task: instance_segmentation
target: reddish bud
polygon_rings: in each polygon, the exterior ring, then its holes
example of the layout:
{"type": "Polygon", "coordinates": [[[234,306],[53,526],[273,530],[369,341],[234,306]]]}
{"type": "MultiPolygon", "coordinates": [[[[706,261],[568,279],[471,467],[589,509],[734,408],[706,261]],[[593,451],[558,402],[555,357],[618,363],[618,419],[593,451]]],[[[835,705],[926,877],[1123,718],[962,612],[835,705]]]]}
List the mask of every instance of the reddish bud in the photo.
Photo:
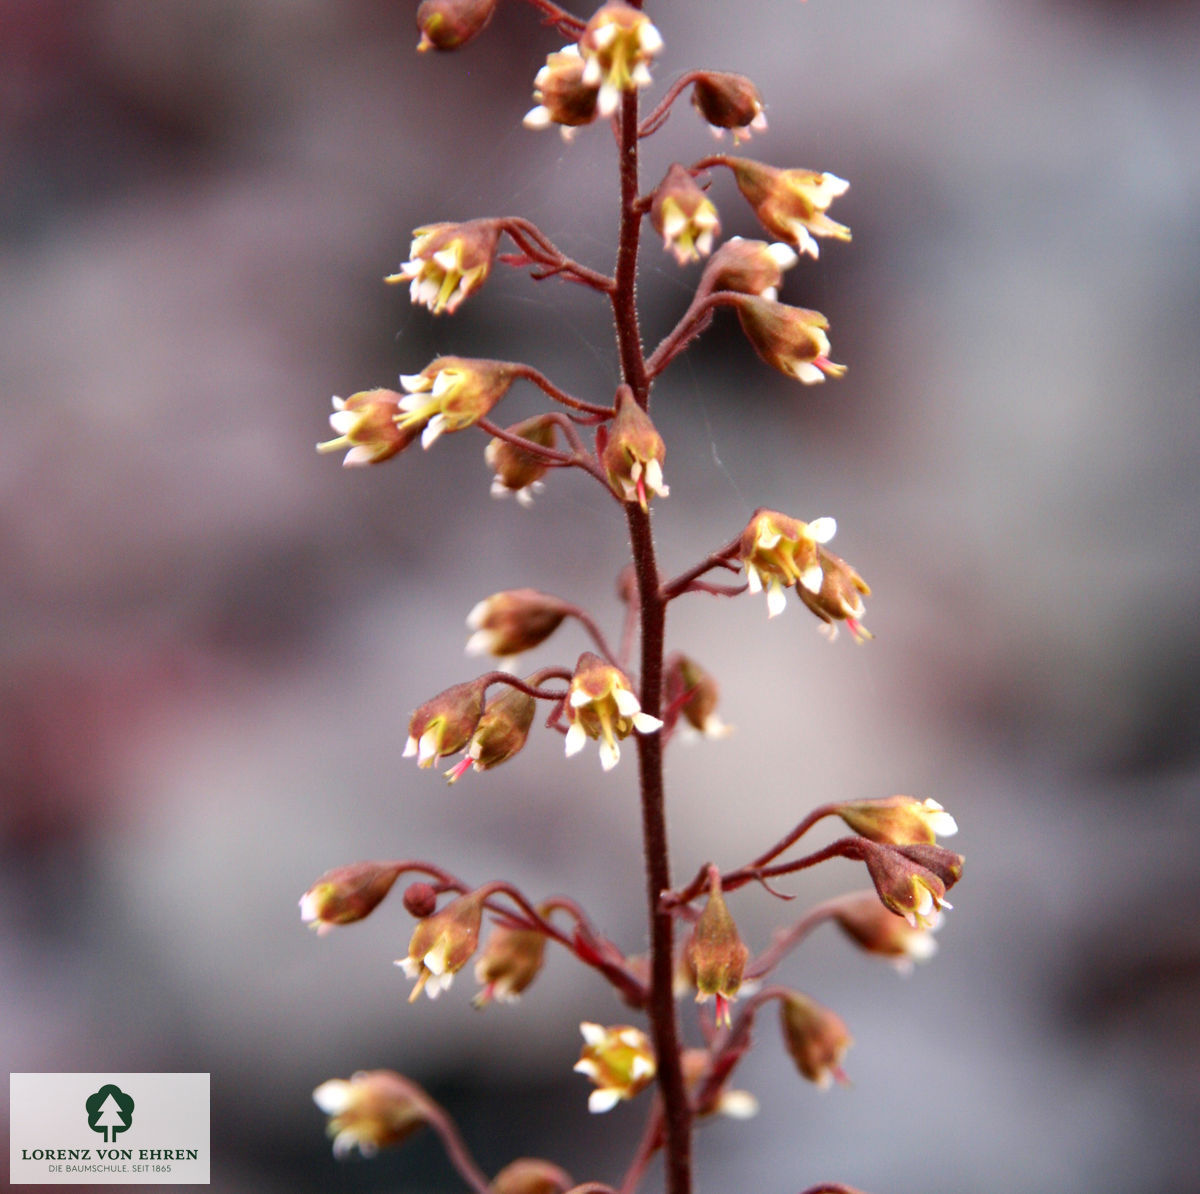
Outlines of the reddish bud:
{"type": "Polygon", "coordinates": [[[551,53],[535,77],[534,97],[538,104],[523,117],[525,127],[537,130],[546,128],[553,124],[558,125],[564,140],[570,140],[577,128],[593,122],[597,115],[598,85],[585,83],[583,79],[585,64],[577,45],[572,44],[555,53],[551,53]]]}
{"type": "Polygon", "coordinates": [[[688,725],[708,738],[721,738],[731,732],[731,728],[723,723],[716,712],[720,692],[715,679],[697,663],[684,655],[677,653],[668,658],[665,664],[666,699],[668,707],[678,710],[688,725]]]}
{"type": "Polygon", "coordinates": [[[834,810],[854,832],[875,842],[898,845],[936,842],[937,835],[950,836],[957,832],[957,824],[936,800],[919,801],[910,796],[896,795],[888,797],[839,803],[834,810]]]}
{"type": "Polygon", "coordinates": [[[505,686],[505,691],[488,703],[478,724],[467,745],[464,758],[447,773],[447,781],[453,783],[473,764],[475,771],[485,771],[511,758],[524,747],[536,712],[535,698],[511,686],[505,686]]]}
{"type": "Polygon", "coordinates": [[[772,244],[759,240],[746,240],[740,237],[733,237],[720,246],[709,261],[702,276],[701,287],[709,292],[724,290],[772,299],[777,299],[783,271],[796,263],[799,257],[791,247],[781,242],[772,244]]]}
{"type": "MultiPolygon", "coordinates": [[[[522,506],[530,506],[533,494],[543,489],[542,479],[549,467],[545,459],[529,450],[499,438],[493,438],[485,449],[485,460],[495,474],[491,488],[492,497],[504,497],[511,493],[522,506]]],[[[508,433],[549,449],[555,449],[557,445],[557,425],[549,415],[539,415],[507,428],[508,433]]]]}
{"type": "Polygon", "coordinates": [[[370,862],[359,862],[328,871],[317,880],[300,899],[301,918],[322,936],[337,925],[352,923],[368,916],[389,893],[399,874],[399,868],[393,865],[370,862]]]}
{"type": "Polygon", "coordinates": [[[892,912],[873,895],[865,895],[859,899],[843,904],[833,915],[839,927],[866,952],[890,959],[897,968],[904,972],[911,971],[914,962],[928,959],[937,951],[937,942],[932,932],[940,922],[940,917],[935,917],[928,928],[914,926],[892,912]]]}
{"type": "Polygon", "coordinates": [[[427,917],[416,926],[410,942],[408,956],[395,962],[405,970],[406,976],[417,980],[409,1001],[414,1002],[424,988],[430,1000],[450,987],[453,977],[473,956],[477,948],[485,897],[478,892],[472,892],[455,899],[441,911],[427,917]]]}
{"type": "Polygon", "coordinates": [[[736,925],[724,901],[718,868],[709,866],[710,890],[708,900],[695,925],[687,949],[688,962],[695,975],[698,1003],[715,996],[717,1023],[730,1024],[729,1002],[736,998],[749,952],[739,935],[736,925]]]}
{"type": "Polygon", "coordinates": [[[497,925],[493,929],[485,944],[475,967],[475,978],[483,987],[473,1002],[479,1008],[494,999],[503,1002],[513,1002],[529,987],[542,969],[545,945],[545,936],[536,930],[497,925]]]}
{"type": "Polygon", "coordinates": [[[750,79],[741,75],[723,72],[705,71],[696,80],[692,95],[692,102],[698,112],[719,138],[727,128],[733,131],[734,144],[751,137],[751,131],[766,131],[767,125],[762,102],[756,87],[750,79]]]}
{"type": "Polygon", "coordinates": [[[443,51],[457,50],[478,34],[490,22],[499,0],[423,0],[418,7],[416,19],[422,37],[416,49],[422,52],[432,49],[443,51]]]}
{"type": "Polygon", "coordinates": [[[842,1057],[853,1042],[843,1021],[834,1012],[799,992],[789,992],[780,1004],[782,1028],[785,1044],[801,1075],[823,1089],[829,1088],[835,1078],[840,1082],[848,1081],[841,1067],[842,1057]]]}
{"type": "Polygon", "coordinates": [[[671,166],[663,181],[655,191],[650,210],[651,223],[663,240],[665,249],[673,254],[681,266],[711,253],[715,236],[719,235],[720,225],[715,206],[685,168],[677,163],[671,166]]]}
{"type": "Polygon", "coordinates": [[[644,512],[648,509],[648,495],[667,497],[670,489],[663,483],[662,463],[665,458],[665,445],[649,417],[638,404],[627,387],[622,387],[617,394],[617,412],[605,434],[600,452],[601,462],[608,474],[609,482],[615,493],[625,501],[637,503],[644,512]]]}
{"type": "Polygon", "coordinates": [[[806,385],[822,382],[826,376],[841,377],[846,371],[846,367],[832,362],[829,356],[831,346],[826,332],[829,326],[828,320],[819,312],[791,306],[767,299],[746,295],[738,300],[736,309],[743,331],[760,357],[771,366],[806,385]]]}
{"type": "Polygon", "coordinates": [[[818,549],[818,558],[822,571],[822,584],[815,593],[798,585],[797,591],[804,605],[822,621],[821,629],[832,642],[836,638],[838,622],[844,622],[858,643],[874,637],[860,622],[866,612],[863,597],[870,595],[870,588],[854,569],[842,559],[822,547],[818,549]]]}
{"type": "Polygon", "coordinates": [[[798,169],[783,170],[753,160],[732,158],[725,160],[733,172],[737,185],[767,231],[815,258],[820,254],[816,237],[829,237],[849,241],[851,237],[849,228],[830,219],[825,213],[834,199],[845,193],[850,184],[835,175],[798,169]]]}
{"type": "Polygon", "coordinates": [[[519,1158],[508,1165],[497,1174],[490,1186],[491,1194],[561,1194],[571,1186],[572,1180],[561,1168],[545,1160],[534,1158],[519,1158]]]}
{"type": "Polygon", "coordinates": [[[498,592],[478,603],[467,616],[467,625],[474,632],[468,640],[466,651],[470,655],[490,654],[500,657],[514,656],[540,645],[558,628],[569,611],[565,603],[555,597],[528,588],[498,592]]]}
{"type": "Polygon", "coordinates": [[[404,908],[415,918],[422,919],[432,914],[436,910],[437,894],[433,886],[425,882],[418,881],[410,884],[405,890],[403,897],[404,908]]]}
{"type": "Polygon", "coordinates": [[[417,756],[419,766],[423,768],[432,766],[438,758],[456,753],[466,746],[483,713],[483,695],[486,685],[478,679],[450,687],[419,707],[410,718],[409,735],[402,757],[417,756]]]}

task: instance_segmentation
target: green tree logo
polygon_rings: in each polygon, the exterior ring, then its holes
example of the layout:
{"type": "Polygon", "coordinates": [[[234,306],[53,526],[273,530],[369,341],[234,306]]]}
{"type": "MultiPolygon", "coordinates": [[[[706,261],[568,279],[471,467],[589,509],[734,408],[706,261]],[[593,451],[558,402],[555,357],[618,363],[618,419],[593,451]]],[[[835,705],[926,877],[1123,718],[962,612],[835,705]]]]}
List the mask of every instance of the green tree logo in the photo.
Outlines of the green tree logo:
{"type": "Polygon", "coordinates": [[[132,1125],[134,1099],[114,1084],[107,1084],[86,1099],[85,1105],[89,1126],[92,1130],[103,1134],[106,1143],[113,1143],[117,1134],[125,1131],[132,1125]]]}

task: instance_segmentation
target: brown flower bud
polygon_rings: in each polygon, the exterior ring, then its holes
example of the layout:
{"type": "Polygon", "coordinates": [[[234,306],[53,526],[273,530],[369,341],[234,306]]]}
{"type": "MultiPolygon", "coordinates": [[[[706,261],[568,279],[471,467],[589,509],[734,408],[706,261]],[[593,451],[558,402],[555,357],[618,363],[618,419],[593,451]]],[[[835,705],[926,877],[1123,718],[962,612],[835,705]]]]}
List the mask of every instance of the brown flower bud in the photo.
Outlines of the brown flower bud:
{"type": "Polygon", "coordinates": [[[508,1165],[497,1174],[490,1186],[491,1194],[561,1194],[571,1186],[572,1180],[565,1171],[549,1162],[538,1158],[519,1158],[508,1165]]]}
{"type": "Polygon", "coordinates": [[[432,1109],[428,1098],[420,1087],[390,1070],[358,1071],[349,1080],[329,1079],[313,1091],[314,1102],[330,1117],[327,1133],[333,1137],[334,1156],[341,1158],[356,1147],[366,1157],[373,1156],[380,1148],[400,1143],[427,1121],[432,1109]]]}
{"type": "MultiPolygon", "coordinates": [[[[529,506],[532,502],[532,495],[543,488],[541,479],[549,469],[545,459],[524,448],[499,438],[491,439],[485,451],[485,460],[495,474],[491,488],[492,497],[504,497],[511,493],[522,506],[529,506]]],[[[557,445],[557,425],[550,416],[540,415],[506,428],[509,433],[546,448],[555,449],[557,445]]]]}
{"type": "Polygon", "coordinates": [[[649,417],[637,403],[628,387],[623,386],[617,393],[617,413],[611,424],[598,439],[599,454],[613,491],[626,502],[636,502],[644,512],[648,509],[648,494],[667,497],[670,489],[663,483],[662,463],[665,458],[665,445],[649,417]]]}
{"type": "Polygon", "coordinates": [[[715,235],[719,235],[720,225],[716,208],[685,167],[676,163],[671,166],[663,181],[655,191],[650,210],[651,224],[664,240],[664,249],[673,253],[680,266],[711,253],[715,235]]]}
{"type": "Polygon", "coordinates": [[[442,910],[420,921],[413,932],[407,956],[395,963],[403,968],[407,977],[417,979],[409,1001],[414,1002],[424,988],[430,1000],[450,987],[453,977],[470,959],[477,949],[482,917],[484,897],[480,892],[471,892],[454,900],[442,910]]]}
{"type": "Polygon", "coordinates": [[[520,654],[541,644],[557,629],[569,611],[569,607],[558,598],[527,588],[499,592],[476,604],[468,615],[467,625],[474,632],[468,640],[466,651],[470,655],[491,654],[502,658],[520,654]]]}
{"type": "Polygon", "coordinates": [[[875,842],[898,845],[935,842],[938,835],[949,836],[957,832],[957,824],[936,800],[919,801],[910,796],[896,795],[888,797],[839,803],[834,810],[854,832],[875,842]]]}
{"type": "Polygon", "coordinates": [[[694,661],[678,652],[666,659],[665,668],[666,695],[668,707],[678,710],[687,724],[707,738],[719,738],[731,733],[731,727],[724,724],[716,713],[719,691],[715,679],[694,661]]]}
{"type": "MultiPolygon", "coordinates": [[[[914,927],[931,927],[937,922],[937,913],[952,906],[945,899],[946,884],[934,871],[906,856],[906,851],[917,847],[900,848],[872,844],[865,854],[864,861],[882,903],[914,927]]],[[[949,851],[943,853],[958,858],[949,851]]],[[[937,847],[925,847],[932,850],[941,849],[937,847]]]]}
{"type": "Polygon", "coordinates": [[[863,598],[872,592],[867,584],[852,567],[839,557],[823,548],[818,548],[818,558],[822,571],[822,584],[816,592],[798,586],[797,591],[804,605],[822,621],[821,629],[832,642],[836,638],[838,621],[844,621],[857,643],[875,637],[862,624],[861,620],[865,613],[863,598]]]}
{"type": "Polygon", "coordinates": [[[772,300],[777,299],[783,271],[797,262],[798,256],[791,247],[781,242],[772,244],[759,240],[746,240],[740,237],[733,237],[720,246],[706,265],[700,286],[708,292],[725,290],[762,297],[772,300]]]}
{"type": "Polygon", "coordinates": [[[834,1012],[799,992],[790,992],[780,1001],[781,1023],[785,1044],[801,1075],[822,1089],[828,1088],[834,1079],[844,1083],[848,1081],[841,1067],[841,1059],[853,1042],[844,1023],[834,1012]]]}
{"type": "Polygon", "coordinates": [[[718,867],[709,866],[710,893],[705,906],[694,927],[687,949],[688,962],[695,975],[698,1003],[716,996],[716,1021],[727,1026],[730,1022],[729,1002],[736,998],[749,952],[739,935],[736,925],[724,901],[718,867]]]}
{"type": "Polygon", "coordinates": [[[538,104],[523,117],[525,127],[537,130],[546,128],[553,124],[559,125],[563,140],[570,140],[577,128],[593,122],[597,115],[598,85],[583,83],[584,61],[577,45],[572,44],[555,53],[551,53],[535,77],[534,97],[538,104]]]}
{"type": "Polygon", "coordinates": [[[352,923],[368,916],[389,893],[400,872],[397,866],[367,861],[356,863],[330,870],[320,877],[300,899],[301,918],[322,936],[337,925],[352,923]]]}
{"type": "Polygon", "coordinates": [[[535,698],[511,686],[505,686],[504,691],[497,697],[489,701],[478,724],[467,745],[464,758],[447,773],[448,782],[453,783],[472,765],[476,771],[484,771],[508,760],[524,747],[536,712],[535,698]]]}
{"type": "Polygon", "coordinates": [[[829,326],[828,320],[819,312],[791,306],[768,299],[745,295],[738,300],[736,310],[744,332],[760,357],[774,368],[806,385],[822,382],[826,376],[841,377],[846,371],[846,367],[831,361],[828,354],[832,350],[826,332],[829,326]]]}
{"type": "Polygon", "coordinates": [[[418,7],[416,21],[422,36],[417,48],[421,53],[432,49],[443,51],[457,50],[478,34],[490,22],[499,0],[423,0],[418,7]]]}
{"type": "Polygon", "coordinates": [[[342,465],[349,467],[380,463],[403,451],[416,437],[417,429],[399,427],[396,421],[401,415],[402,395],[386,388],[354,393],[348,399],[333,396],[334,413],[330,417],[331,428],[339,433],[336,438],[317,444],[317,452],[326,453],[348,449],[342,465]]]}
{"type": "Polygon", "coordinates": [[[439,694],[418,708],[410,719],[408,739],[402,757],[417,756],[419,767],[431,767],[438,758],[456,753],[466,746],[483,713],[483,695],[486,685],[477,679],[453,686],[439,694]]]}
{"type": "Polygon", "coordinates": [[[914,962],[928,959],[936,952],[938,943],[932,933],[940,922],[940,916],[936,916],[928,928],[912,926],[884,906],[873,893],[843,904],[833,915],[839,927],[866,952],[890,959],[895,966],[903,972],[911,971],[914,962]]]}
{"type": "Polygon", "coordinates": [[[528,988],[541,971],[544,957],[545,937],[540,931],[496,924],[487,940],[475,967],[475,978],[483,987],[473,1001],[476,1007],[483,1007],[493,999],[503,1002],[513,1002],[528,988]]]}
{"type": "Polygon", "coordinates": [[[783,170],[749,159],[728,158],[726,162],[732,170],[737,185],[767,231],[815,258],[820,254],[816,237],[829,237],[849,241],[851,237],[849,228],[830,219],[825,213],[832,201],[848,189],[849,183],[835,175],[798,169],[783,170]]]}
{"type": "Polygon", "coordinates": [[[719,138],[727,128],[733,131],[734,144],[751,137],[751,131],[766,131],[767,124],[761,99],[754,83],[745,76],[725,72],[705,71],[696,80],[692,95],[692,102],[698,112],[719,138]]]}

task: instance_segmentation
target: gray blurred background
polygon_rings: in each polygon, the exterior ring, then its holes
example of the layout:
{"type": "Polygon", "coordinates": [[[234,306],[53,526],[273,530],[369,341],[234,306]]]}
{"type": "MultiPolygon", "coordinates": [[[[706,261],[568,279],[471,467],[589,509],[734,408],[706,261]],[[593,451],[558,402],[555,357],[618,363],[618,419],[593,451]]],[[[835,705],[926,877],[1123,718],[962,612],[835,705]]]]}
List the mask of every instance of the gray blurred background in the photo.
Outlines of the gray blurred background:
{"type": "MultiPolygon", "coordinates": [[[[640,1126],[641,1107],[588,1116],[577,1022],[626,1018],[604,984],[557,952],[521,1005],[472,1011],[469,982],[412,1008],[399,970],[411,924],[396,898],[368,922],[318,940],[300,926],[295,900],[325,868],[365,857],[428,857],[475,881],[509,876],[535,896],[570,890],[631,953],[645,946],[632,761],[604,778],[592,750],[568,762],[550,734],[505,767],[450,788],[399,758],[413,706],[478,669],[462,655],[464,614],[488,592],[530,584],[588,604],[615,634],[624,522],[585,477],[557,476],[532,510],[489,500],[479,434],[456,435],[376,469],[350,471],[315,453],[334,394],[391,383],[443,352],[527,360],[581,395],[606,401],[618,379],[605,308],[589,293],[502,270],[453,318],[434,319],[380,279],[406,257],[412,227],[434,220],[524,214],[580,259],[607,270],[613,233],[613,144],[605,128],[584,129],[573,145],[520,128],[536,69],[558,42],[515,0],[461,56],[418,56],[412,2],[4,0],[0,4],[0,518],[1,1050],[10,1070],[211,1071],[216,1191],[458,1191],[461,1187],[431,1138],[368,1162],[334,1163],[310,1091],[324,1078],[387,1065],[416,1078],[457,1116],[485,1171],[528,1153],[563,1163],[578,1180],[616,1181],[640,1126]]],[[[681,879],[706,859],[737,866],[823,799],[909,793],[937,798],[958,817],[968,866],[936,958],[905,981],[822,929],[780,975],[841,1012],[858,1042],[845,1063],[854,1084],[822,1095],[797,1078],[768,1015],[738,1080],[763,1102],[758,1119],[704,1128],[700,1190],[794,1191],[833,1178],[882,1194],[1021,1191],[1133,1194],[1197,1190],[1197,805],[1200,645],[1194,527],[1200,510],[1200,10],[1194,3],[941,0],[661,0],[650,7],[665,40],[654,89],[697,64],[751,74],[766,97],[771,130],[747,149],[768,162],[834,171],[853,183],[834,211],[855,233],[789,273],[783,298],[827,313],[845,380],[805,390],[762,366],[727,313],[656,391],[672,496],[655,511],[663,566],[674,573],[738,532],[755,505],[839,518],[836,546],[872,583],[872,645],[826,644],[798,605],[768,625],[762,599],[687,598],[672,609],[671,640],[717,673],[734,738],[671,750],[672,841],[681,879]]],[[[641,294],[649,343],[673,324],[696,280],[646,235],[641,294]]],[[[713,149],[709,134],[684,102],[646,149],[644,183],[713,149]]],[[[732,907],[752,945],[801,908],[747,889],[732,907]]],[[[809,899],[862,886],[862,869],[838,861],[790,886],[809,899]]],[[[757,234],[726,173],[712,188],[728,233],[757,234]]],[[[585,641],[568,627],[536,659],[570,664],[585,641]]],[[[541,408],[523,387],[505,402],[512,420],[541,408]]]]}

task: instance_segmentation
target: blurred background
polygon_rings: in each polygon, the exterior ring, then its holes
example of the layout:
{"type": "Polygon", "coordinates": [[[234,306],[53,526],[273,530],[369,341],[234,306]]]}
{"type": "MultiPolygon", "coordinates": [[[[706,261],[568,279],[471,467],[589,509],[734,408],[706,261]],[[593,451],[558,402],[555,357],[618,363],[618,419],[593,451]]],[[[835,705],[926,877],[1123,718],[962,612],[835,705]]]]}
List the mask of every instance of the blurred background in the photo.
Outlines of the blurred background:
{"type": "MultiPolygon", "coordinates": [[[[457,1191],[462,1187],[430,1137],[370,1161],[333,1162],[310,1090],[325,1078],[389,1066],[421,1082],[454,1113],[485,1171],[531,1153],[564,1164],[577,1180],[617,1181],[640,1126],[640,1106],[588,1116],[577,1023],[627,1018],[604,984],[557,952],[521,1005],[473,1011],[467,977],[442,1000],[411,1007],[398,969],[412,924],[395,897],[369,921],[318,940],[300,926],[295,900],[326,868],[366,857],[426,857],[476,882],[507,876],[536,897],[569,890],[630,953],[645,948],[633,766],[603,777],[592,750],[570,761],[547,733],[508,766],[450,787],[400,758],[412,707],[479,669],[463,657],[465,613],[487,593],[529,584],[586,604],[615,635],[624,522],[586,477],[556,476],[531,511],[489,499],[481,434],[455,435],[375,469],[344,470],[312,445],[328,436],[329,395],[389,384],[443,353],[526,360],[581,396],[607,401],[618,380],[606,309],[588,292],[502,270],[452,318],[435,319],[380,280],[406,258],[412,228],[436,220],[523,214],[585,263],[609,269],[614,231],[612,137],[593,126],[571,144],[521,128],[535,71],[557,43],[530,7],[507,2],[485,35],[458,56],[415,55],[414,2],[373,0],[0,0],[0,618],[1,1050],[11,1071],[211,1071],[216,1191],[457,1191]]],[[[665,39],[653,94],[694,65],[748,73],[767,99],[770,128],[746,153],[851,179],[834,212],[855,234],[790,272],[782,298],[826,312],[845,380],[802,389],[762,365],[727,312],[655,391],[672,495],[655,510],[663,567],[676,573],[739,531],[756,505],[840,520],[836,547],[872,583],[871,645],[827,644],[798,604],[768,624],[762,599],[687,598],[672,608],[671,639],[717,674],[733,738],[672,749],[668,775],[677,874],[742,863],[819,801],[905,792],[939,800],[957,816],[967,868],[935,960],[905,980],[822,929],[779,976],[841,1012],[857,1041],[845,1064],[854,1085],[821,1094],[797,1078],[769,1015],[737,1080],[763,1102],[757,1120],[710,1124],[699,1137],[700,1188],[795,1192],[824,1178],[892,1194],[1022,1190],[1153,1194],[1196,1190],[1200,631],[1196,629],[1200,339],[1200,8],[1187,2],[660,0],[650,10],[665,39]]],[[[792,883],[796,905],[747,889],[731,905],[752,945],[809,900],[863,886],[862,869],[840,861],[792,883]]],[[[650,344],[672,326],[697,281],[646,235],[641,300],[650,344]]],[[[684,101],[645,152],[644,187],[713,144],[684,101]]],[[[725,172],[711,188],[727,234],[758,234],[725,172]]],[[[571,665],[586,642],[568,626],[535,659],[571,665]]],[[[524,386],[505,400],[510,421],[542,408],[524,386]]]]}

